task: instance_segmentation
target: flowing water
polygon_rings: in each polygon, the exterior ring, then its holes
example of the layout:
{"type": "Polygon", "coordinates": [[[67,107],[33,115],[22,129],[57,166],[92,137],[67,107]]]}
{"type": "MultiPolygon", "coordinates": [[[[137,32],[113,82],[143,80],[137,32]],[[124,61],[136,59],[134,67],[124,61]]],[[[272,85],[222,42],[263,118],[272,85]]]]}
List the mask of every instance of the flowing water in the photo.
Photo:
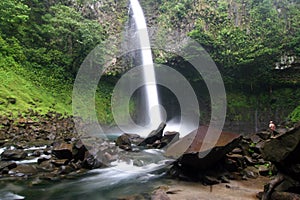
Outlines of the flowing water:
{"type": "MultiPolygon", "coordinates": [[[[134,23],[134,30],[132,30],[133,34],[137,35],[136,41],[129,41],[137,43],[137,49],[139,49],[141,54],[140,58],[134,58],[136,59],[140,59],[140,62],[136,61],[136,63],[141,63],[143,70],[143,77],[145,86],[146,106],[145,110],[147,111],[145,114],[149,116],[150,121],[149,124],[151,129],[155,129],[163,120],[160,109],[159,98],[158,96],[156,80],[152,55],[150,41],[147,28],[146,22],[143,11],[140,4],[137,0],[130,0],[130,5],[131,13],[130,18],[134,23]]],[[[128,27],[131,28],[133,27],[128,27]]]]}
{"type": "MultiPolygon", "coordinates": [[[[166,182],[164,178],[166,169],[173,160],[166,159],[163,155],[163,151],[159,150],[144,150],[137,152],[123,152],[120,160],[113,162],[111,167],[107,168],[91,170],[82,176],[75,175],[67,179],[58,181],[41,181],[37,178],[29,178],[28,180],[16,181],[8,181],[0,182],[0,200],[17,199],[52,199],[72,199],[107,200],[120,198],[136,194],[150,194],[155,187],[166,182]]],[[[30,164],[30,162],[23,162],[25,163],[30,164]]]]}
{"type": "MultiPolygon", "coordinates": [[[[156,185],[166,181],[162,178],[165,174],[166,169],[171,161],[164,157],[162,150],[143,150],[139,152],[126,152],[122,157],[124,158],[113,163],[111,167],[103,169],[99,169],[90,171],[82,177],[76,177],[76,175],[70,179],[44,183],[32,184],[39,181],[38,178],[33,180],[23,180],[19,182],[3,183],[0,182],[0,200],[13,199],[75,199],[103,200],[116,199],[120,197],[135,194],[149,193],[156,185]]],[[[143,77],[145,86],[146,106],[146,113],[150,120],[147,128],[156,129],[163,120],[160,109],[153,61],[152,60],[151,48],[144,15],[141,6],[137,0],[130,0],[131,20],[133,20],[135,29],[133,34],[137,35],[138,40],[136,41],[140,52],[140,62],[143,68],[143,77]]],[[[25,161],[20,162],[19,164],[37,162],[36,158],[35,160],[25,161]]]]}

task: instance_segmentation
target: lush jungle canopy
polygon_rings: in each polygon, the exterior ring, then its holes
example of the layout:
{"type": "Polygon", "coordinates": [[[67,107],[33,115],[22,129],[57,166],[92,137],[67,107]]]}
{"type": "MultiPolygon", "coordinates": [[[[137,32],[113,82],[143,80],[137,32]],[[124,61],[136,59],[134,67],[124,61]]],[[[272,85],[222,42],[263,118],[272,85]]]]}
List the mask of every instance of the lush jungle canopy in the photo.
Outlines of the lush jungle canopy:
{"type": "MultiPolygon", "coordinates": [[[[33,108],[41,112],[51,109],[71,115],[71,100],[72,84],[79,68],[84,59],[95,46],[116,33],[124,30],[128,16],[128,2],[123,0],[119,1],[107,0],[98,1],[90,0],[1,0],[0,5],[0,112],[5,113],[23,111],[33,108]],[[12,98],[18,101],[14,104],[8,102],[12,98]]],[[[246,93],[254,93],[258,96],[262,93],[271,94],[277,88],[287,88],[284,92],[285,97],[293,100],[277,102],[282,108],[282,104],[289,104],[289,108],[293,107],[294,111],[290,116],[293,121],[300,120],[300,107],[295,108],[300,103],[299,99],[300,95],[295,91],[299,87],[300,79],[300,2],[296,0],[170,0],[141,0],[149,25],[159,27],[162,39],[164,30],[174,30],[183,35],[187,35],[200,43],[213,58],[220,70],[228,90],[246,93]]],[[[114,81],[121,71],[108,73],[103,84],[99,86],[96,103],[99,108],[99,120],[105,122],[112,123],[112,117],[109,110],[110,98],[114,81]]],[[[155,61],[172,65],[182,71],[188,71],[181,59],[168,53],[154,51],[155,61]]],[[[243,95],[229,95],[229,111],[236,106],[247,106],[248,101],[243,95]]]]}

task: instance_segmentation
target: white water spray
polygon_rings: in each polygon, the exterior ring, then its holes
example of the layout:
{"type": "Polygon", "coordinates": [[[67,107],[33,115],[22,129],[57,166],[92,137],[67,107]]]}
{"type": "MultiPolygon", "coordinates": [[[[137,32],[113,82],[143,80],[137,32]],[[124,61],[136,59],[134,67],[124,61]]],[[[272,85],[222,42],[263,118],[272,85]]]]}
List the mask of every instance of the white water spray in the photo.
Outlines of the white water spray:
{"type": "Polygon", "coordinates": [[[164,121],[162,117],[161,110],[159,102],[157,89],[156,80],[153,61],[150,42],[148,33],[145,19],[143,11],[140,4],[139,4],[138,0],[130,0],[130,5],[132,10],[133,16],[132,16],[136,26],[136,33],[138,36],[139,47],[141,51],[141,55],[143,70],[145,86],[147,104],[147,108],[146,108],[150,118],[150,124],[149,124],[151,128],[157,128],[160,123],[164,121]]]}

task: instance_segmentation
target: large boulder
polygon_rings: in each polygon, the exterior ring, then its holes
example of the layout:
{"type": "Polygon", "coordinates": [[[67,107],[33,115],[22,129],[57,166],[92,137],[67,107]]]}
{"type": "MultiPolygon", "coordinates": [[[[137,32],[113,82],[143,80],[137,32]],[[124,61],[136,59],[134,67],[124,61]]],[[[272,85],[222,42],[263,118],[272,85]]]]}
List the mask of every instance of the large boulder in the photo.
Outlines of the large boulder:
{"type": "Polygon", "coordinates": [[[300,128],[300,124],[289,131],[272,139],[265,142],[261,149],[262,155],[264,159],[272,162],[277,168],[281,172],[292,177],[300,182],[300,128]]]}
{"type": "Polygon", "coordinates": [[[54,143],[52,152],[53,152],[54,155],[59,159],[67,159],[71,160],[73,156],[72,151],[73,153],[73,144],[66,143],[60,142],[56,142],[58,143],[54,143]]]}
{"type": "Polygon", "coordinates": [[[130,134],[123,134],[117,138],[115,143],[117,144],[115,145],[122,149],[127,150],[132,150],[131,143],[131,139],[130,134]]]}
{"type": "Polygon", "coordinates": [[[273,200],[298,200],[300,199],[300,195],[298,194],[287,192],[278,192],[276,191],[272,193],[271,198],[273,200]]]}
{"type": "Polygon", "coordinates": [[[13,174],[11,175],[17,174],[18,176],[33,175],[37,174],[38,172],[38,171],[34,165],[24,164],[20,164],[22,165],[18,165],[15,169],[14,167],[13,169],[9,171],[9,174],[13,174]]]}
{"type": "Polygon", "coordinates": [[[216,134],[215,136],[211,136],[206,137],[208,133],[208,126],[201,126],[196,130],[195,130],[177,142],[176,142],[169,147],[166,152],[166,155],[170,157],[177,157],[179,165],[185,168],[191,168],[199,170],[204,170],[208,169],[222,159],[228,153],[238,146],[238,145],[242,139],[240,135],[232,133],[226,132],[221,132],[218,138],[213,138],[220,132],[216,129],[211,129],[210,134],[216,134]]]}
{"type": "Polygon", "coordinates": [[[167,145],[171,145],[173,143],[178,141],[179,139],[179,134],[180,136],[179,132],[165,132],[160,142],[157,146],[157,148],[163,148],[167,146],[167,145]]]}
{"type": "Polygon", "coordinates": [[[0,174],[6,172],[8,172],[8,170],[12,169],[18,166],[17,165],[15,162],[5,161],[0,161],[0,174]]]}
{"type": "Polygon", "coordinates": [[[150,144],[150,145],[154,143],[159,140],[161,140],[163,135],[163,131],[166,126],[166,123],[162,122],[157,129],[152,131],[140,144],[137,145],[140,146],[145,146],[150,144]]]}
{"type": "Polygon", "coordinates": [[[87,169],[95,169],[100,168],[105,166],[100,160],[96,159],[94,155],[93,155],[88,152],[86,152],[85,158],[83,162],[83,167],[87,169]]]}
{"type": "Polygon", "coordinates": [[[264,143],[261,148],[262,155],[264,159],[272,162],[276,167],[279,173],[264,187],[264,191],[262,195],[262,200],[275,199],[299,199],[300,189],[300,131],[300,124],[297,124],[296,126],[285,133],[280,134],[269,140],[264,143]]]}
{"type": "Polygon", "coordinates": [[[19,149],[17,150],[5,150],[1,155],[1,159],[4,160],[21,160],[26,158],[27,157],[27,153],[23,150],[19,150],[19,149]]]}

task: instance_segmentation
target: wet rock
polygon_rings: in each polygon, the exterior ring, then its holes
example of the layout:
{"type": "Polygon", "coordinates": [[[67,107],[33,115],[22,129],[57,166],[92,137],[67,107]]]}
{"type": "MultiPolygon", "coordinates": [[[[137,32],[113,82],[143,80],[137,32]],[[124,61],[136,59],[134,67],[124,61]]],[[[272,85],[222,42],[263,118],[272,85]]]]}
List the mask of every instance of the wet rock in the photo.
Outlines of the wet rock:
{"type": "Polygon", "coordinates": [[[103,163],[102,163],[92,155],[88,152],[86,152],[86,155],[82,166],[87,169],[94,169],[98,168],[103,167],[103,163]]]}
{"type": "MultiPolygon", "coordinates": [[[[240,142],[242,138],[241,136],[236,134],[225,132],[221,132],[220,137],[217,139],[216,144],[212,143],[207,146],[202,147],[202,145],[206,145],[208,144],[203,142],[208,130],[208,126],[202,126],[198,128],[200,129],[194,131],[169,147],[166,152],[166,155],[171,157],[180,155],[183,151],[183,155],[179,157],[178,162],[182,167],[193,168],[200,170],[208,169],[222,159],[225,158],[225,155],[237,147],[240,142]]],[[[219,133],[219,131],[214,129],[210,134],[219,133]]]]}
{"type": "Polygon", "coordinates": [[[249,148],[250,150],[250,146],[254,144],[256,147],[256,144],[250,140],[251,141],[246,140],[243,138],[238,146],[242,149],[242,154],[240,155],[250,155],[249,148]]]}
{"type": "Polygon", "coordinates": [[[52,140],[54,140],[56,137],[56,135],[52,133],[48,135],[47,135],[45,139],[52,140]]]}
{"type": "Polygon", "coordinates": [[[78,170],[82,168],[82,162],[80,161],[76,162],[77,163],[74,162],[72,162],[69,164],[74,170],[78,170]]]}
{"type": "Polygon", "coordinates": [[[245,160],[249,165],[253,165],[257,164],[257,160],[256,162],[252,157],[248,156],[244,156],[245,160]]]}
{"type": "Polygon", "coordinates": [[[38,158],[37,163],[40,164],[43,162],[51,159],[51,155],[43,155],[45,156],[40,156],[42,157],[38,158]]]}
{"type": "MultiPolygon", "coordinates": [[[[260,137],[261,139],[266,140],[270,138],[271,136],[271,132],[267,131],[260,131],[262,132],[258,132],[256,135],[260,137]]],[[[259,141],[255,142],[255,143],[259,143],[257,142],[259,141]]]]}
{"type": "Polygon", "coordinates": [[[243,160],[244,162],[244,156],[240,154],[233,154],[229,153],[231,154],[227,154],[227,157],[235,160],[243,160]]]}
{"type": "MultiPolygon", "coordinates": [[[[257,148],[260,150],[261,150],[265,143],[265,141],[262,141],[258,143],[254,146],[257,148]]],[[[260,154],[261,156],[261,153],[260,154]]]]}
{"type": "MultiPolygon", "coordinates": [[[[261,141],[262,139],[262,137],[260,137],[259,133],[257,134],[252,134],[250,137],[251,142],[256,144],[257,143],[261,141]]],[[[269,135],[269,132],[268,133],[269,135]]]]}
{"type": "Polygon", "coordinates": [[[263,158],[266,160],[271,161],[276,167],[280,171],[285,174],[290,176],[299,181],[300,181],[300,172],[299,168],[300,160],[300,127],[295,127],[295,128],[282,135],[265,142],[261,149],[263,158]]]}
{"type": "Polygon", "coordinates": [[[105,160],[110,163],[117,160],[118,156],[117,154],[113,155],[107,152],[105,152],[104,155],[105,160]]]}
{"type": "Polygon", "coordinates": [[[73,144],[66,143],[62,143],[58,142],[53,145],[53,148],[52,153],[59,159],[67,159],[71,160],[73,156],[72,151],[73,153],[73,144]]]}
{"type": "Polygon", "coordinates": [[[41,156],[42,152],[43,151],[37,150],[35,151],[33,151],[30,155],[30,156],[37,157],[41,156]]]}
{"type": "Polygon", "coordinates": [[[48,172],[54,171],[53,170],[55,169],[55,165],[49,160],[47,160],[42,162],[36,167],[41,171],[48,172]]]}
{"type": "Polygon", "coordinates": [[[262,157],[261,154],[256,153],[252,153],[251,157],[252,155],[252,158],[256,159],[260,159],[262,157]]]}
{"type": "Polygon", "coordinates": [[[237,154],[227,154],[223,164],[224,168],[232,172],[235,171],[239,171],[239,169],[242,169],[246,167],[247,165],[246,160],[245,162],[245,157],[243,155],[237,154]]]}
{"type": "Polygon", "coordinates": [[[126,133],[125,133],[129,138],[131,142],[131,144],[133,144],[137,145],[141,143],[144,139],[139,136],[138,134],[126,133]]]}
{"type": "Polygon", "coordinates": [[[158,146],[156,147],[159,148],[164,148],[164,147],[173,143],[179,140],[179,133],[177,132],[165,132],[158,146]]]}
{"type": "Polygon", "coordinates": [[[85,157],[85,154],[87,151],[86,147],[84,145],[80,146],[76,146],[76,142],[75,145],[74,144],[72,153],[73,157],[73,160],[77,161],[76,162],[80,160],[81,161],[83,161],[85,157]]]}
{"type": "Polygon", "coordinates": [[[58,160],[51,160],[51,163],[58,167],[59,166],[66,165],[70,162],[69,161],[68,159],[60,159],[58,160]]]}
{"type": "Polygon", "coordinates": [[[120,147],[121,149],[128,150],[132,150],[131,143],[131,138],[129,134],[123,134],[117,138],[115,144],[116,142],[116,146],[120,147]]]}
{"type": "Polygon", "coordinates": [[[231,151],[231,153],[236,154],[243,154],[243,152],[241,148],[238,147],[234,149],[231,151]]]}
{"type": "Polygon", "coordinates": [[[79,160],[83,161],[85,157],[85,153],[87,152],[87,148],[86,147],[81,140],[77,141],[76,140],[73,150],[73,156],[75,160],[79,160]]]}
{"type": "Polygon", "coordinates": [[[230,172],[234,172],[238,171],[239,167],[240,166],[236,160],[230,158],[226,158],[224,162],[223,166],[226,170],[230,172]]]}
{"type": "Polygon", "coordinates": [[[243,173],[246,178],[254,178],[254,179],[258,177],[259,175],[259,170],[257,168],[253,167],[250,166],[250,167],[245,168],[242,173],[243,173]]]}
{"type": "Polygon", "coordinates": [[[296,193],[300,194],[300,182],[295,180],[291,177],[288,177],[284,175],[284,179],[275,186],[277,187],[274,187],[275,192],[276,191],[283,192],[298,192],[296,193]]]}
{"type": "Polygon", "coordinates": [[[3,146],[7,141],[8,143],[8,140],[0,139],[0,147],[3,146]]]}
{"type": "Polygon", "coordinates": [[[27,157],[27,153],[25,152],[23,151],[25,150],[5,150],[1,155],[1,159],[4,160],[21,160],[26,158],[27,157]]]}
{"type": "Polygon", "coordinates": [[[15,162],[0,161],[0,172],[5,169],[5,168],[9,170],[14,168],[18,166],[17,165],[15,162]]]}
{"type": "Polygon", "coordinates": [[[289,131],[289,129],[284,127],[278,127],[277,126],[276,131],[278,134],[279,135],[285,134],[285,133],[289,131]]]}
{"type": "Polygon", "coordinates": [[[259,174],[263,176],[268,176],[271,170],[269,165],[259,165],[258,168],[259,174]]]}
{"type": "Polygon", "coordinates": [[[64,166],[66,165],[62,166],[61,166],[59,170],[59,174],[68,174],[72,172],[73,170],[74,172],[74,168],[72,168],[72,167],[68,165],[64,166]]]}
{"type": "Polygon", "coordinates": [[[57,172],[50,172],[48,173],[43,173],[39,175],[39,178],[43,180],[47,180],[54,181],[61,179],[56,175],[60,174],[57,172]]]}
{"type": "Polygon", "coordinates": [[[17,174],[22,175],[20,174],[27,175],[33,175],[38,173],[38,171],[34,165],[22,164],[20,165],[19,165],[15,168],[9,171],[9,174],[15,175],[17,174]]]}
{"type": "Polygon", "coordinates": [[[264,186],[264,191],[259,193],[258,196],[259,199],[264,200],[269,200],[274,190],[274,188],[284,180],[284,176],[283,175],[279,173],[280,174],[277,174],[274,178],[269,181],[269,183],[264,186]]]}
{"type": "Polygon", "coordinates": [[[157,129],[152,131],[140,144],[137,145],[140,146],[145,146],[149,144],[151,145],[152,144],[158,140],[161,140],[162,139],[163,131],[166,126],[166,123],[162,122],[157,129]]]}
{"type": "Polygon", "coordinates": [[[300,194],[293,193],[287,192],[280,192],[274,191],[276,192],[273,192],[271,196],[271,200],[300,200],[300,194]]]}

